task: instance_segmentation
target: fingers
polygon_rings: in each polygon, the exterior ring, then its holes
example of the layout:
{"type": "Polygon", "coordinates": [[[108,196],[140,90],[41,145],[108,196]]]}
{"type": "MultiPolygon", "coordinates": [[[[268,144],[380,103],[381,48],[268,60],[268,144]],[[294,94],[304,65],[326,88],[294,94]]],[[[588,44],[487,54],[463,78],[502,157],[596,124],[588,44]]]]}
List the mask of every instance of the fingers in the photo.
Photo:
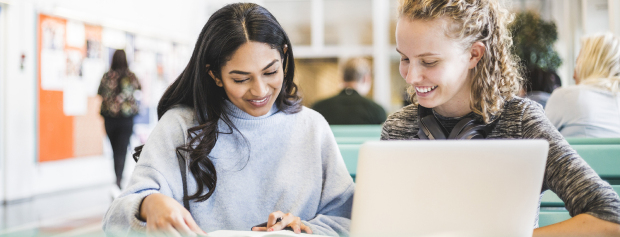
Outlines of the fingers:
{"type": "Polygon", "coordinates": [[[185,222],[189,228],[189,229],[195,233],[202,235],[206,235],[208,234],[199,227],[191,216],[192,215],[188,212],[185,217],[185,222]]]}
{"type": "Polygon", "coordinates": [[[278,231],[283,229],[289,225],[290,223],[294,221],[295,216],[290,213],[288,213],[281,216],[281,221],[276,223],[270,227],[268,224],[267,228],[268,226],[268,231],[278,231]]]}
{"type": "Polygon", "coordinates": [[[290,213],[288,213],[283,216],[281,221],[275,224],[270,228],[269,227],[268,231],[276,231],[281,230],[289,226],[295,230],[295,227],[291,224],[294,223],[298,223],[294,225],[298,227],[299,227],[299,224],[301,224],[301,220],[297,217],[290,213]]]}
{"type": "Polygon", "coordinates": [[[294,233],[299,234],[301,233],[301,225],[302,225],[301,221],[299,217],[295,217],[293,222],[292,222],[288,225],[293,229],[294,233]]]}
{"type": "Polygon", "coordinates": [[[312,231],[310,227],[305,225],[302,223],[301,226],[301,230],[305,231],[307,234],[312,234],[312,231]]]}
{"type": "Polygon", "coordinates": [[[162,218],[155,221],[147,221],[147,235],[152,236],[169,236],[174,237],[189,236],[194,237],[198,235],[206,235],[206,232],[202,231],[197,225],[189,213],[185,214],[187,215],[181,216],[171,216],[167,218],[162,218]]]}
{"type": "Polygon", "coordinates": [[[276,211],[276,212],[271,213],[268,218],[267,225],[268,226],[266,226],[268,230],[273,226],[275,225],[278,218],[283,218],[284,214],[284,213],[280,211],[276,211]]]}
{"type": "Polygon", "coordinates": [[[283,229],[287,227],[291,227],[295,233],[299,234],[303,231],[309,234],[313,234],[311,228],[303,224],[300,218],[295,216],[290,213],[285,214],[280,211],[278,211],[270,214],[268,218],[267,227],[253,227],[251,231],[278,231],[283,229]],[[278,223],[277,218],[282,218],[278,223]]]}
{"type": "Polygon", "coordinates": [[[174,229],[183,236],[195,237],[198,234],[191,230],[184,220],[181,219],[180,221],[178,220],[173,221],[171,224],[174,229]]]}
{"type": "Polygon", "coordinates": [[[171,224],[165,224],[161,223],[163,224],[153,224],[151,225],[147,224],[147,236],[160,237],[181,237],[181,234],[173,228],[171,224]]]}

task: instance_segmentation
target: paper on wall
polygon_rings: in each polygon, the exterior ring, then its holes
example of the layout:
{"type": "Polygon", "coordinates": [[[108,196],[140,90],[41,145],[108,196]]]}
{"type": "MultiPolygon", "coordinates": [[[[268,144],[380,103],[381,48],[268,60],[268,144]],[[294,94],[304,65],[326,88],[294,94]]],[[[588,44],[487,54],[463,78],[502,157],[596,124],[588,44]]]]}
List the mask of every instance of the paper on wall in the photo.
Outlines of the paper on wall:
{"type": "Polygon", "coordinates": [[[95,59],[87,58],[82,61],[82,78],[85,83],[86,92],[88,96],[93,96],[97,95],[97,91],[102,77],[106,70],[104,62],[100,59],[95,59]]]}
{"type": "Polygon", "coordinates": [[[80,77],[82,76],[82,66],[83,56],[81,51],[70,49],[72,50],[66,50],[66,57],[67,55],[66,62],[66,67],[67,65],[66,73],[67,77],[71,77],[75,76],[80,77]]]}
{"type": "Polygon", "coordinates": [[[85,83],[80,77],[74,76],[70,76],[65,80],[65,84],[63,92],[63,110],[66,116],[79,116],[86,115],[87,112],[88,100],[85,83]]]}
{"type": "Polygon", "coordinates": [[[126,33],[123,31],[118,30],[109,28],[103,28],[102,35],[102,42],[103,46],[116,49],[125,49],[126,47],[126,33]]]}
{"type": "Polygon", "coordinates": [[[62,91],[64,86],[64,80],[66,73],[66,56],[65,52],[61,50],[49,49],[41,49],[41,88],[44,90],[58,91],[62,91]]]}
{"type": "Polygon", "coordinates": [[[84,47],[85,41],[86,41],[85,28],[84,24],[82,22],[74,21],[67,21],[66,26],[66,37],[67,46],[73,47],[80,48],[84,47]]]}

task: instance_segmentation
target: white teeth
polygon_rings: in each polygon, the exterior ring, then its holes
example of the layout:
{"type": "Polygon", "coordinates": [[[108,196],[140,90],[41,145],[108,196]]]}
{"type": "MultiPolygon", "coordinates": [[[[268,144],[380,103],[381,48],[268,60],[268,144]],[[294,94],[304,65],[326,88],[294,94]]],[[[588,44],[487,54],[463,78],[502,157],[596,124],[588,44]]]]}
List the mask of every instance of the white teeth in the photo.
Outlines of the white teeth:
{"type": "Polygon", "coordinates": [[[424,93],[430,92],[431,91],[438,87],[437,86],[433,86],[431,87],[417,87],[415,88],[417,92],[424,93]]]}
{"type": "Polygon", "coordinates": [[[255,103],[260,103],[264,102],[269,98],[267,97],[266,97],[261,100],[250,100],[255,103]]]}

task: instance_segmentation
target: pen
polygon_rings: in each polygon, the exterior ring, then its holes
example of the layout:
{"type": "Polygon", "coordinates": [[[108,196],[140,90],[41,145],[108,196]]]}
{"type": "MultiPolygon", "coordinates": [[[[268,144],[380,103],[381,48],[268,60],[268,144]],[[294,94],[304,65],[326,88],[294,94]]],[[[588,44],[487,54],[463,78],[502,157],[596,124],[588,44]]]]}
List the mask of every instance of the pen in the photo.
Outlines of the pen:
{"type": "MultiPolygon", "coordinates": [[[[252,227],[251,230],[255,227],[267,227],[267,222],[263,223],[262,223],[252,227]]],[[[282,219],[283,218],[279,217],[277,218],[275,223],[278,223],[282,221],[282,219]]],[[[288,230],[293,231],[293,229],[292,228],[287,226],[282,230],[288,230]]]]}

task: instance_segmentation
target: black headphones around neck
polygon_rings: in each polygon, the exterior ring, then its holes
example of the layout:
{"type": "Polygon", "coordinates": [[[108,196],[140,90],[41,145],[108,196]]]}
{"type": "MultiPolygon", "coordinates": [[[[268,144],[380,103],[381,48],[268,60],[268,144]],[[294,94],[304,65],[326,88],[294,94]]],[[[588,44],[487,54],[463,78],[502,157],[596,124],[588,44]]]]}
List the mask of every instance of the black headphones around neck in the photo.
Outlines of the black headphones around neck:
{"type": "Polygon", "coordinates": [[[461,119],[455,126],[449,134],[434,116],[432,109],[426,108],[418,104],[418,122],[419,130],[416,136],[420,139],[425,140],[458,139],[462,140],[477,139],[485,139],[492,131],[499,119],[495,119],[492,123],[486,124],[478,121],[474,118],[468,117],[461,119]]]}

